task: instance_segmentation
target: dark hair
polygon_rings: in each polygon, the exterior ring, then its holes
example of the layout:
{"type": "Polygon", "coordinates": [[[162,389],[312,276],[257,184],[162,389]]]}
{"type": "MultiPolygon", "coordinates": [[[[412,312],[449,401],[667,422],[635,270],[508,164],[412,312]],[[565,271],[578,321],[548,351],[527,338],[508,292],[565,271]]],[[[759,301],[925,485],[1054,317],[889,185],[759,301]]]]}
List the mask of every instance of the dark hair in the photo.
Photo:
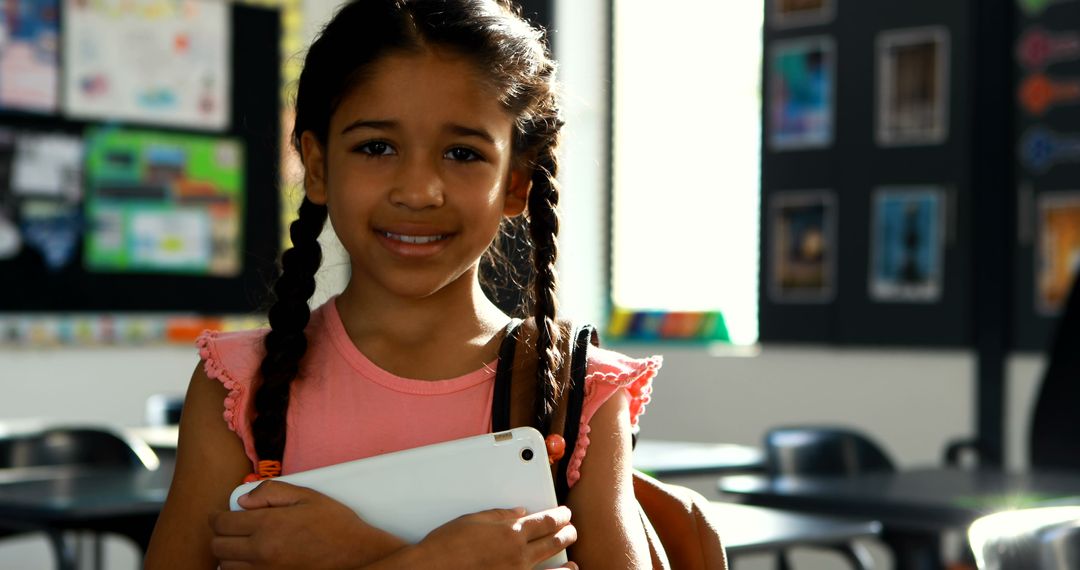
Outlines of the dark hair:
{"type": "MultiPolygon", "coordinates": [[[[544,432],[557,398],[556,371],[559,365],[555,264],[559,223],[556,149],[562,124],[554,83],[555,65],[545,49],[542,32],[526,23],[507,0],[354,0],[341,8],[308,50],[297,88],[292,144],[299,153],[301,134],[310,130],[323,145],[327,144],[330,119],[346,95],[362,81],[373,63],[391,53],[414,52],[430,47],[450,49],[471,59],[499,93],[501,105],[515,118],[513,152],[516,163],[531,169],[532,187],[527,205],[528,235],[533,251],[533,285],[531,311],[537,321],[537,422],[544,432]]],[[[282,273],[273,287],[274,302],[269,311],[270,330],[264,341],[266,352],[261,364],[262,381],[255,395],[255,417],[252,428],[259,460],[281,461],[284,451],[290,388],[308,346],[304,330],[311,316],[307,303],[315,289],[314,275],[322,259],[317,238],[327,218],[327,209],[304,198],[290,230],[293,246],[282,255],[282,273]]]]}

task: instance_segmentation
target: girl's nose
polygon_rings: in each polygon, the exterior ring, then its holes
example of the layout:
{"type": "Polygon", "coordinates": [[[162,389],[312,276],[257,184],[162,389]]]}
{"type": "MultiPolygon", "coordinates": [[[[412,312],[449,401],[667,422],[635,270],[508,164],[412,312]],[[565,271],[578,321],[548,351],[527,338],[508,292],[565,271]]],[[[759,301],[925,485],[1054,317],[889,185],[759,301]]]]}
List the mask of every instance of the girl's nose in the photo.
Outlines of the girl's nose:
{"type": "Polygon", "coordinates": [[[404,165],[390,194],[390,199],[393,204],[415,210],[441,207],[444,202],[444,186],[441,174],[436,166],[427,163],[423,161],[413,161],[404,165]]]}

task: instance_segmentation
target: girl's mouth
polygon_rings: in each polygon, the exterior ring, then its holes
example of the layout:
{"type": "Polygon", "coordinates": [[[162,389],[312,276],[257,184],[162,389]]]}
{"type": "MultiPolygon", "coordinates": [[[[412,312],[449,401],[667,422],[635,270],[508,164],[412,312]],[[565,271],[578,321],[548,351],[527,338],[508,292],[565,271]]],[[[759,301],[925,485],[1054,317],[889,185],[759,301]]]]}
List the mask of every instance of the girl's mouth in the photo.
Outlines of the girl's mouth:
{"type": "Polygon", "coordinates": [[[409,244],[418,244],[418,245],[434,243],[445,239],[450,236],[447,234],[431,235],[413,235],[397,234],[383,231],[379,233],[386,238],[391,240],[398,241],[409,244]]]}

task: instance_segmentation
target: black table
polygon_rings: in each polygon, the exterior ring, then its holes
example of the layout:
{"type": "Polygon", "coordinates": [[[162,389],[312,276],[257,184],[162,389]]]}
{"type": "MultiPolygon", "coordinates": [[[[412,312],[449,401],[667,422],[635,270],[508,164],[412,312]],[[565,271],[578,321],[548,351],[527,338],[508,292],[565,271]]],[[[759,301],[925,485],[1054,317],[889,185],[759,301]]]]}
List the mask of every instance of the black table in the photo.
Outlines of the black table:
{"type": "Polygon", "coordinates": [[[779,477],[774,479],[753,475],[729,476],[720,479],[719,488],[723,495],[746,504],[803,512],[874,519],[883,523],[882,538],[892,548],[898,569],[940,569],[939,549],[941,532],[952,529],[964,529],[979,516],[1006,509],[1049,504],[1080,504],[1080,473],[1013,473],[968,469],[926,468],[890,473],[865,474],[848,477],[779,477]]]}
{"type": "MultiPolygon", "coordinates": [[[[123,535],[134,541],[145,554],[155,523],[168,491],[172,470],[166,466],[155,471],[129,469],[77,467],[65,466],[0,470],[0,527],[47,532],[56,540],[57,533],[72,530],[86,530],[123,535]]],[[[74,568],[76,564],[74,551],[65,547],[58,565],[62,569],[74,568]]]]}
{"type": "Polygon", "coordinates": [[[733,444],[672,441],[641,439],[636,444],[633,454],[633,467],[660,479],[667,477],[704,474],[721,474],[745,472],[764,472],[765,460],[763,452],[756,447],[733,444]]]}
{"type": "Polygon", "coordinates": [[[793,513],[779,510],[715,501],[710,503],[723,542],[730,558],[752,553],[771,552],[798,545],[830,545],[846,543],[856,539],[876,537],[882,528],[879,522],[793,513]]]}

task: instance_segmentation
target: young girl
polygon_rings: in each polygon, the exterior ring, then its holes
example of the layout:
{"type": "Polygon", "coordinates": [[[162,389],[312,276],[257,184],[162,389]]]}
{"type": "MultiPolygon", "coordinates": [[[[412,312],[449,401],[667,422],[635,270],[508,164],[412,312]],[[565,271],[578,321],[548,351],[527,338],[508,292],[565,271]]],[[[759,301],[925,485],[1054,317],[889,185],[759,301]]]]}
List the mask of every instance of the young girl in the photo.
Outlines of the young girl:
{"type": "Polygon", "coordinates": [[[571,487],[566,506],[529,515],[515,509],[468,514],[437,529],[418,544],[409,544],[364,522],[345,506],[308,489],[268,480],[241,500],[244,512],[227,512],[228,493],[243,480],[299,471],[491,431],[491,409],[498,348],[510,319],[486,298],[479,285],[479,264],[503,225],[525,215],[534,252],[533,318],[525,325],[536,339],[537,415],[549,413],[555,397],[560,329],[556,324],[557,144],[562,123],[554,87],[554,64],[546,55],[540,34],[517,16],[506,2],[494,0],[358,0],[343,7],[310,48],[298,86],[293,143],[305,166],[305,197],[290,231],[293,247],[284,253],[267,330],[227,334],[207,332],[198,340],[201,358],[185,399],[175,476],[147,555],[148,568],[530,568],[568,546],[573,568],[638,568],[649,564],[649,550],[631,487],[630,433],[647,400],[659,359],[637,360],[599,349],[590,351],[581,432],[566,474],[571,487]],[[321,257],[317,237],[328,218],[350,258],[351,275],[344,292],[313,311],[308,307],[321,257]]]}

